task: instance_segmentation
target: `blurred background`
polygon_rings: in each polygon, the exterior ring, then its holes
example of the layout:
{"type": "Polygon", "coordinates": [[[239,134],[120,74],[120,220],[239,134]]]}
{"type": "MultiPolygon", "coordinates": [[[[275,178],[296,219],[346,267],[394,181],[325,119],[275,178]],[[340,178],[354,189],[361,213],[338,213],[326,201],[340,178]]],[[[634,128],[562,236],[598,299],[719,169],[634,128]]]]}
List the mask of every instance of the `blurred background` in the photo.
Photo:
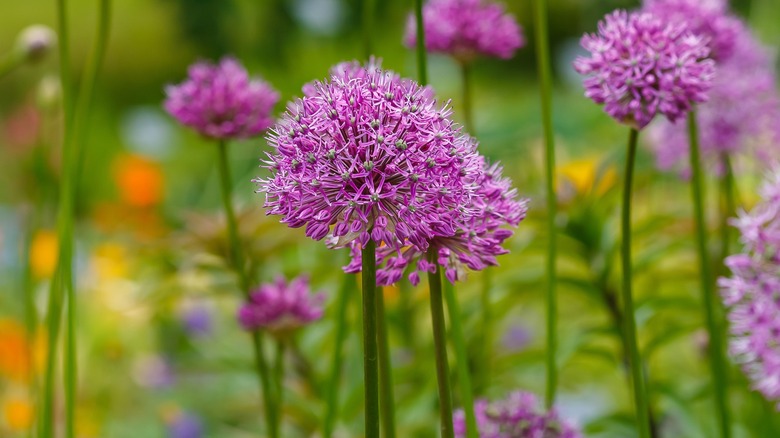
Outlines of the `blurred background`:
{"type": "MultiPolygon", "coordinates": [[[[226,253],[213,145],[177,123],[163,111],[164,86],[182,81],[191,62],[231,55],[282,92],[277,115],[306,82],[324,77],[332,64],[361,57],[360,0],[115,0],[108,53],[98,85],[78,188],[76,257],[79,300],[79,437],[256,437],[261,422],[249,346],[234,319],[238,301],[222,256],[226,253]]],[[[598,20],[613,8],[637,8],[638,2],[622,0],[550,0],[550,17],[555,79],[554,116],[558,146],[561,322],[561,411],[595,437],[633,437],[629,398],[615,326],[614,295],[619,279],[616,263],[618,188],[627,132],[583,96],[580,80],[571,67],[582,33],[594,31],[598,20]]],[[[60,163],[57,57],[53,55],[0,77],[0,437],[24,437],[33,415],[34,396],[47,340],[38,331],[56,258],[55,210],[60,163]],[[33,300],[38,312],[25,311],[25,296],[33,300]]],[[[521,194],[531,199],[531,214],[519,228],[494,275],[494,354],[487,381],[477,382],[479,394],[497,398],[516,388],[544,392],[543,264],[545,247],[542,151],[531,2],[511,0],[506,5],[523,27],[527,43],[511,61],[481,60],[475,65],[475,133],[484,154],[501,161],[521,194]]],[[[638,160],[636,240],[638,315],[658,421],[670,437],[714,437],[707,383],[706,344],[699,308],[688,187],[676,175],[657,172],[647,147],[638,160]]],[[[329,294],[326,318],[298,335],[287,373],[284,436],[316,436],[324,409],[322,393],[331,360],[334,301],[347,255],[333,252],[263,214],[262,199],[250,179],[265,175],[258,165],[268,146],[262,138],[230,144],[242,234],[252,255],[257,282],[308,272],[314,288],[329,294]]],[[[404,436],[431,437],[437,428],[433,356],[429,331],[425,289],[387,289],[398,417],[404,436]]],[[[387,68],[415,78],[415,57],[401,43],[412,1],[377,2],[376,54],[387,68]]],[[[359,436],[363,415],[357,287],[352,303],[338,429],[342,437],[359,436]]],[[[742,374],[733,369],[732,395],[739,437],[780,437],[780,422],[770,406],[748,391],[742,374]]],[[[55,4],[49,1],[31,0],[0,5],[0,55],[11,50],[20,31],[31,24],[55,25],[55,4]]],[[[739,0],[732,5],[769,47],[780,46],[780,7],[772,0],[739,0]]],[[[79,76],[93,40],[98,3],[87,0],[70,1],[74,75],[79,76]]],[[[430,55],[430,79],[440,99],[453,99],[456,119],[461,119],[459,67],[448,58],[430,55]]],[[[480,274],[474,274],[459,288],[467,336],[477,351],[480,274]]],[[[753,163],[744,163],[738,179],[743,206],[750,206],[761,169],[753,163]]]]}

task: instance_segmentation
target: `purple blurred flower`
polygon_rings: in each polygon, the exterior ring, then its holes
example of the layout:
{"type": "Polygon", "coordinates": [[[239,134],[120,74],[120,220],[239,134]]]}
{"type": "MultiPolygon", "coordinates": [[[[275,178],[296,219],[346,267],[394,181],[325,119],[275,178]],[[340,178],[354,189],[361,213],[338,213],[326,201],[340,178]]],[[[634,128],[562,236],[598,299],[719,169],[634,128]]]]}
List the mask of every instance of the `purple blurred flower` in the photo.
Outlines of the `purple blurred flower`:
{"type": "MultiPolygon", "coordinates": [[[[583,435],[571,425],[560,419],[555,409],[546,413],[541,407],[535,395],[531,393],[522,391],[514,391],[505,399],[497,402],[489,403],[485,400],[477,400],[474,405],[478,428],[480,438],[579,438],[583,435]]],[[[457,410],[453,417],[456,438],[462,438],[466,436],[465,416],[463,410],[457,410]]]]}
{"type": "Polygon", "coordinates": [[[727,257],[726,262],[732,273],[732,277],[718,279],[724,303],[728,308],[731,338],[729,344],[729,351],[751,381],[754,389],[760,391],[769,401],[780,402],[780,302],[778,298],[780,294],[780,256],[777,251],[780,246],[780,168],[776,168],[761,192],[762,201],[749,213],[743,211],[733,223],[740,231],[744,249],[742,253],[727,257]]]}
{"type": "Polygon", "coordinates": [[[137,383],[142,386],[147,388],[160,389],[168,388],[174,385],[176,381],[176,375],[171,361],[163,355],[151,355],[140,358],[134,365],[134,377],[137,383]]]}
{"type": "MultiPolygon", "coordinates": [[[[780,139],[780,97],[777,92],[774,65],[775,61],[768,48],[761,45],[745,27],[734,39],[732,56],[717,63],[717,73],[707,102],[696,108],[702,154],[705,160],[714,165],[716,172],[722,173],[721,154],[731,155],[752,151],[762,161],[769,159],[768,145],[776,144],[780,139]]],[[[688,158],[689,142],[686,124],[662,121],[650,127],[650,141],[655,153],[658,167],[663,170],[677,169],[685,176],[688,172],[688,158]]]]}
{"type": "Polygon", "coordinates": [[[666,22],[684,24],[691,32],[704,38],[711,50],[710,56],[718,62],[725,60],[735,54],[740,52],[735,43],[739,34],[745,32],[745,27],[739,19],[729,14],[727,0],[644,0],[642,10],[652,14],[666,22]]]}
{"type": "Polygon", "coordinates": [[[586,34],[581,41],[581,46],[591,53],[589,57],[578,57],[574,63],[575,70],[586,77],[584,81],[585,95],[598,104],[604,104],[604,110],[615,119],[638,129],[644,128],[656,115],[661,114],[673,122],[680,118],[691,109],[693,103],[706,101],[706,93],[711,86],[714,73],[714,61],[707,59],[709,51],[704,38],[691,34],[683,25],[666,23],[648,13],[630,13],[619,10],[608,15],[599,24],[599,34],[586,34]]]}
{"type": "MultiPolygon", "coordinates": [[[[430,262],[425,258],[426,252],[412,246],[400,249],[387,246],[377,248],[377,264],[382,266],[377,271],[377,284],[383,286],[395,283],[400,280],[406,267],[412,264],[415,268],[408,278],[415,286],[421,279],[418,271],[435,272],[437,264],[445,269],[445,276],[451,282],[464,279],[466,268],[480,270],[497,265],[496,256],[509,252],[500,245],[514,233],[504,226],[516,226],[524,219],[527,209],[526,199],[518,199],[517,190],[511,187],[511,180],[502,176],[502,168],[498,163],[490,165],[481,158],[483,170],[481,177],[477,182],[478,188],[476,194],[470,200],[467,209],[474,212],[472,216],[464,217],[458,224],[456,234],[449,236],[436,236],[429,241],[429,251],[434,250],[438,256],[436,264],[430,262]]],[[[344,268],[346,272],[354,273],[361,270],[361,255],[358,248],[352,247],[352,262],[344,268]]]]}
{"type": "Polygon", "coordinates": [[[233,58],[223,58],[218,65],[200,62],[190,66],[187,80],[179,85],[166,87],[165,109],[181,123],[194,129],[204,136],[217,139],[248,138],[259,134],[273,124],[272,110],[280,95],[267,83],[258,79],[251,79],[241,64],[233,58]]]}
{"type": "MultiPolygon", "coordinates": [[[[425,45],[428,51],[448,54],[462,62],[468,62],[480,55],[507,59],[512,57],[517,49],[525,44],[521,29],[512,15],[505,12],[503,5],[481,0],[431,0],[424,6],[423,17],[425,36],[425,45]]],[[[408,20],[404,43],[411,48],[416,47],[416,24],[414,14],[408,20]]]]}
{"type": "Polygon", "coordinates": [[[238,311],[238,320],[246,330],[256,330],[265,329],[274,334],[281,335],[317,320],[323,316],[323,302],[325,298],[323,294],[311,295],[308,277],[302,276],[294,279],[287,283],[283,277],[279,277],[272,283],[264,284],[250,293],[249,301],[244,304],[238,311]]]}
{"type": "Polygon", "coordinates": [[[185,413],[178,413],[172,421],[168,425],[168,438],[202,438],[204,435],[203,425],[201,419],[197,416],[193,414],[184,412],[185,413]]]}
{"type": "Polygon", "coordinates": [[[193,305],[184,309],[181,318],[184,328],[190,335],[198,337],[206,336],[211,333],[212,325],[212,317],[210,309],[205,306],[199,306],[193,305]]]}
{"type": "Polygon", "coordinates": [[[529,329],[521,325],[512,325],[504,334],[501,342],[503,350],[509,353],[521,351],[525,349],[530,343],[532,339],[532,335],[529,329]]]}
{"type": "Polygon", "coordinates": [[[356,240],[362,245],[370,239],[395,248],[407,241],[424,251],[433,236],[452,236],[459,220],[470,212],[464,209],[475,189],[474,183],[480,171],[475,141],[463,133],[450,119],[451,111],[447,105],[438,106],[430,90],[370,63],[362,72],[352,72],[351,76],[335,74],[327,81],[313,83],[305,97],[289,104],[288,110],[270,132],[268,142],[276,149],[265,164],[272,174],[269,179],[256,179],[265,195],[268,214],[283,215],[282,222],[294,228],[306,225],[306,235],[318,241],[331,233],[330,244],[338,248],[356,240]]]}

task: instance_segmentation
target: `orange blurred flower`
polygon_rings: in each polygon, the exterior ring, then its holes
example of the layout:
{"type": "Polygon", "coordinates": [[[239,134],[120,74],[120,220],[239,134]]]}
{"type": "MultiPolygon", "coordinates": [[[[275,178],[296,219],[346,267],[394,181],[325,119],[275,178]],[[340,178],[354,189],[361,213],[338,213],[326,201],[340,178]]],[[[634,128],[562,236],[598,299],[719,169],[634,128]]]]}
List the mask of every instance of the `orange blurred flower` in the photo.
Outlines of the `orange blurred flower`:
{"type": "Polygon", "coordinates": [[[16,321],[11,319],[0,319],[0,377],[4,377],[10,380],[24,382],[29,379],[31,372],[31,368],[32,350],[24,327],[16,321]]]}
{"type": "Polygon", "coordinates": [[[21,432],[29,430],[32,424],[33,416],[33,409],[32,405],[28,399],[20,397],[12,397],[14,398],[9,398],[3,403],[2,410],[6,425],[12,432],[21,432]]]}
{"type": "Polygon", "coordinates": [[[159,204],[162,198],[164,181],[162,172],[158,163],[137,155],[127,154],[119,157],[116,163],[115,172],[115,179],[122,201],[131,207],[146,208],[159,204]]]}
{"type": "Polygon", "coordinates": [[[30,268],[34,276],[38,278],[50,278],[53,274],[56,267],[58,256],[58,239],[56,233],[51,230],[41,230],[36,233],[33,238],[30,249],[29,258],[30,268]]]}

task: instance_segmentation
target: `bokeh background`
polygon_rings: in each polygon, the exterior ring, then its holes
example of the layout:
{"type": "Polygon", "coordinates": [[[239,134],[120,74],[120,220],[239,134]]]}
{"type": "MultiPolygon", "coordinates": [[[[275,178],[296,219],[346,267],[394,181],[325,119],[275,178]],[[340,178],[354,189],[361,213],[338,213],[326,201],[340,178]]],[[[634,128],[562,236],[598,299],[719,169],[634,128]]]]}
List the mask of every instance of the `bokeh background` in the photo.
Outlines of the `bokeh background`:
{"type": "MultiPolygon", "coordinates": [[[[165,85],[182,81],[191,62],[231,55],[282,92],[278,114],[305,82],[324,77],[333,63],[361,58],[360,0],[135,0],[114,2],[110,44],[96,94],[77,199],[77,277],[79,300],[79,437],[255,437],[261,421],[249,345],[233,317],[239,303],[222,256],[226,253],[213,145],[173,121],[161,108],[165,85]]],[[[622,0],[550,0],[550,16],[555,80],[554,115],[558,146],[561,322],[561,411],[595,437],[633,437],[629,397],[615,325],[617,193],[627,133],[582,96],[579,80],[571,67],[581,33],[594,30],[598,19],[616,7],[638,7],[637,2],[622,0]]],[[[60,168],[56,54],[0,79],[0,437],[23,437],[31,420],[46,338],[36,333],[56,259],[55,207],[60,168]],[[25,297],[31,297],[39,312],[25,311],[25,297]]],[[[502,161],[520,193],[531,200],[531,213],[508,245],[511,251],[494,271],[493,356],[486,366],[488,378],[477,382],[479,394],[497,398],[516,388],[544,392],[543,258],[547,239],[543,224],[542,146],[530,1],[511,0],[506,5],[522,25],[528,43],[511,61],[480,60],[475,67],[475,132],[483,154],[502,161]]],[[[675,175],[657,172],[649,148],[642,148],[638,163],[635,257],[640,331],[659,424],[669,437],[714,437],[705,359],[707,340],[702,328],[688,186],[675,175]]],[[[346,257],[267,217],[251,179],[264,174],[257,166],[268,146],[262,138],[230,144],[242,235],[252,255],[256,281],[308,273],[315,288],[329,294],[326,318],[298,334],[287,371],[284,437],[316,436],[324,409],[322,396],[332,351],[334,302],[346,257]]],[[[387,290],[398,421],[406,437],[434,437],[437,426],[434,365],[425,287],[387,290]]],[[[355,287],[340,403],[340,436],[360,436],[362,416],[359,296],[355,287]]],[[[387,68],[415,77],[415,55],[400,44],[412,1],[377,2],[376,54],[387,68]]],[[[744,378],[733,368],[731,397],[739,437],[780,437],[780,421],[767,403],[748,391],[744,378]]],[[[0,4],[0,54],[10,51],[19,32],[32,23],[54,26],[55,6],[52,1],[30,0],[0,4]]],[[[732,5],[768,46],[780,46],[780,6],[772,0],[738,0],[732,5]]],[[[94,38],[96,1],[72,0],[71,5],[73,72],[79,75],[94,38]]],[[[430,79],[440,99],[453,99],[456,119],[461,119],[459,67],[447,58],[430,55],[430,79]]],[[[478,327],[483,316],[478,295],[482,275],[474,274],[458,291],[472,354],[479,352],[478,327]]],[[[739,163],[740,206],[750,206],[763,168],[754,162],[739,163]]],[[[719,213],[710,207],[713,234],[719,213]]],[[[714,181],[709,181],[711,205],[715,207],[714,181]]]]}

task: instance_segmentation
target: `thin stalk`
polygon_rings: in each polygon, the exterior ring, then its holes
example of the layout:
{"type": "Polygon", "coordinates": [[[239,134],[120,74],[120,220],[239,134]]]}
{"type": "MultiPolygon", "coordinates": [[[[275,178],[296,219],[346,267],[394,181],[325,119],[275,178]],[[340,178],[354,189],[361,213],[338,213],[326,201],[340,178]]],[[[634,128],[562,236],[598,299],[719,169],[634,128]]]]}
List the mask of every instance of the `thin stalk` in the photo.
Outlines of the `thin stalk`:
{"type": "Polygon", "coordinates": [[[465,414],[466,432],[466,438],[479,438],[474,408],[473,393],[468,364],[468,359],[465,338],[463,328],[461,322],[461,313],[453,285],[445,280],[444,285],[444,297],[447,304],[450,326],[451,337],[456,355],[456,369],[463,408],[465,414]]]}
{"type": "Polygon", "coordinates": [[[374,0],[363,0],[362,4],[363,8],[362,26],[363,28],[363,46],[364,56],[367,61],[373,54],[373,28],[374,6],[374,0]]]}
{"type": "Polygon", "coordinates": [[[276,417],[276,424],[275,429],[280,432],[281,429],[282,419],[284,411],[283,407],[284,405],[283,399],[284,391],[284,366],[285,344],[285,339],[276,339],[276,353],[274,369],[274,380],[276,396],[277,396],[276,405],[278,408],[278,414],[276,417]]]}
{"type": "MultiPolygon", "coordinates": [[[[428,273],[428,279],[429,285],[431,318],[434,338],[437,376],[440,407],[441,427],[442,438],[454,438],[452,411],[452,402],[446,344],[446,332],[443,305],[442,292],[441,269],[437,269],[434,273],[428,273]]],[[[428,260],[435,265],[436,263],[436,251],[428,251],[428,260]]]]}
{"type": "Polygon", "coordinates": [[[379,410],[379,382],[377,356],[378,356],[376,311],[377,307],[375,242],[370,238],[362,250],[362,266],[363,310],[362,314],[363,320],[364,370],[365,438],[378,438],[380,421],[379,410]]]}
{"type": "Polygon", "coordinates": [[[472,97],[472,70],[470,62],[460,62],[462,89],[462,100],[464,124],[465,129],[471,136],[475,135],[474,131],[472,97]]]}
{"type": "Polygon", "coordinates": [[[631,196],[635,159],[639,132],[632,128],[630,132],[625,170],[623,199],[621,215],[621,228],[622,244],[621,248],[622,276],[622,290],[624,325],[627,346],[629,350],[629,362],[632,380],[634,401],[640,438],[651,438],[651,432],[648,399],[643,365],[638,346],[632,290],[631,232],[631,196]]]}
{"type": "Polygon", "coordinates": [[[379,368],[380,390],[380,405],[382,420],[384,438],[395,438],[396,435],[393,384],[392,371],[385,306],[384,293],[383,288],[378,288],[377,293],[377,305],[376,309],[377,317],[377,337],[379,345],[379,368]]]}
{"type": "Polygon", "coordinates": [[[351,286],[353,279],[352,275],[344,275],[338,297],[336,319],[335,344],[333,352],[331,372],[327,389],[324,424],[323,429],[323,438],[330,438],[332,434],[337,412],[339,383],[342,371],[343,353],[343,345],[346,337],[347,329],[347,309],[349,301],[349,297],[352,293],[351,286]]]}
{"type": "Polygon", "coordinates": [[[557,319],[556,268],[557,246],[555,219],[557,212],[557,196],[555,190],[555,146],[552,116],[552,85],[550,53],[548,37],[548,7],[547,0],[535,0],[535,31],[538,71],[540,86],[541,108],[541,114],[545,143],[545,183],[547,203],[547,231],[549,242],[546,263],[546,342],[547,346],[546,355],[546,383],[545,402],[548,409],[554,405],[556,395],[558,375],[557,370],[557,319]]]}
{"type": "Polygon", "coordinates": [[[482,288],[480,296],[481,314],[481,341],[479,359],[479,371],[476,376],[478,380],[477,391],[481,393],[485,391],[489,384],[493,352],[492,320],[493,320],[490,291],[492,290],[492,271],[489,267],[482,272],[482,288]]]}
{"type": "Polygon", "coordinates": [[[428,85],[427,62],[427,56],[425,48],[425,36],[422,11],[422,0],[415,0],[416,39],[417,64],[418,70],[418,80],[421,85],[428,85]]]}
{"type": "Polygon", "coordinates": [[[736,205],[734,193],[734,176],[729,155],[724,152],[721,156],[721,160],[724,172],[723,176],[720,180],[721,198],[723,202],[721,210],[721,251],[719,263],[718,265],[722,273],[725,273],[725,266],[723,262],[730,252],[730,231],[729,218],[733,217],[736,213],[736,205]]]}
{"type": "MultiPolygon", "coordinates": [[[[240,288],[245,298],[249,298],[250,288],[250,280],[247,274],[239,237],[237,223],[232,203],[232,182],[228,160],[227,145],[225,141],[218,141],[218,164],[223,205],[226,216],[231,264],[237,274],[240,288]]],[[[255,370],[257,374],[263,399],[265,421],[269,429],[270,438],[277,438],[278,434],[276,416],[278,411],[273,394],[273,389],[270,379],[268,367],[264,353],[263,344],[264,340],[262,333],[255,331],[251,333],[255,359],[255,370]]]]}
{"type": "Polygon", "coordinates": [[[730,414],[727,401],[727,392],[728,384],[725,359],[723,352],[723,337],[718,322],[718,311],[714,296],[711,271],[711,266],[709,261],[703,204],[704,194],[698,137],[698,130],[695,111],[691,111],[688,116],[688,123],[690,150],[691,184],[695,217],[697,247],[700,265],[700,276],[702,296],[708,332],[710,340],[709,347],[710,361],[715,408],[721,438],[727,438],[731,437],[730,420],[730,414]]]}

